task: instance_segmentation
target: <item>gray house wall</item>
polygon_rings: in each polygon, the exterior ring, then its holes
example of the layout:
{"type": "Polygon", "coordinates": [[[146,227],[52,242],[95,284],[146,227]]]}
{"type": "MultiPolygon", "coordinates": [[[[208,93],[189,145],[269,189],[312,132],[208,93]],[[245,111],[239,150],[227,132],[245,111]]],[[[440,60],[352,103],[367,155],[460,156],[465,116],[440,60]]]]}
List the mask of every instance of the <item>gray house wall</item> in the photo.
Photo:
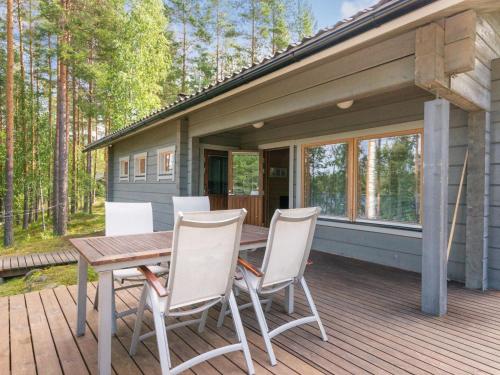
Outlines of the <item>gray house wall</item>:
{"type": "MultiPolygon", "coordinates": [[[[153,202],[154,230],[164,230],[172,228],[173,224],[172,202],[171,197],[179,194],[183,174],[176,170],[174,181],[166,180],[157,181],[157,150],[164,147],[176,145],[180,139],[177,134],[178,130],[178,124],[174,122],[165,124],[145,131],[116,143],[109,149],[110,155],[110,162],[112,177],[110,187],[111,194],[108,195],[108,200],[118,202],[153,202]],[[134,164],[133,160],[134,154],[147,152],[147,180],[134,182],[134,164]],[[130,160],[129,181],[120,181],[119,172],[119,158],[129,156],[130,160]]],[[[179,147],[176,146],[176,165],[183,165],[177,162],[182,158],[179,152],[179,147]]]]}
{"type": "Polygon", "coordinates": [[[490,288],[500,289],[500,59],[492,61],[492,93],[490,141],[490,202],[489,243],[488,266],[488,282],[490,288]]]}
{"type": "MultiPolygon", "coordinates": [[[[272,89],[265,86],[252,92],[250,97],[239,95],[225,102],[190,114],[187,119],[160,125],[118,142],[110,148],[109,170],[110,178],[108,199],[114,201],[153,202],[155,230],[171,229],[173,222],[171,196],[176,195],[198,195],[201,182],[199,178],[200,143],[237,146],[247,149],[275,142],[289,141],[355,130],[365,129],[423,119],[424,101],[433,99],[427,94],[409,98],[402,97],[397,100],[357,111],[353,109],[330,117],[317,118],[278,128],[267,127],[243,136],[232,133],[221,133],[227,128],[260,119],[265,114],[279,115],[277,108],[283,111],[295,108],[293,99],[286,103],[280,101],[291,84],[302,86],[296,91],[305,93],[310,84],[311,72],[305,72],[294,82],[279,81],[272,89]],[[175,181],[156,181],[156,149],[176,144],[176,170],[175,181]],[[148,151],[147,182],[133,182],[133,154],[148,151]],[[130,156],[130,182],[121,182],[119,178],[119,159],[123,156],[130,156]],[[276,95],[265,100],[262,95],[276,95]]],[[[370,229],[358,223],[351,228],[342,227],[332,222],[320,222],[315,237],[313,247],[318,250],[417,272],[421,272],[422,241],[417,232],[399,232],[370,229]]],[[[491,148],[490,208],[488,270],[490,288],[500,288],[500,61],[493,62],[491,148]]],[[[383,86],[376,82],[376,89],[371,92],[375,97],[381,90],[385,96],[388,88],[399,89],[413,84],[413,50],[411,46],[392,50],[389,57],[376,55],[370,57],[370,62],[363,62],[341,74],[330,68],[330,84],[338,80],[341,87],[350,87],[355,84],[362,88],[370,75],[366,77],[347,78],[375,62],[385,65],[392,63],[401,65],[400,79],[392,86],[383,86]]],[[[450,117],[449,172],[449,220],[451,224],[468,138],[468,113],[452,105],[450,117]]],[[[465,247],[466,199],[465,194],[461,197],[454,240],[448,265],[448,275],[451,280],[465,281],[465,247]]],[[[331,101],[338,87],[323,86],[311,90],[322,90],[318,95],[331,101]]],[[[322,71],[327,67],[339,69],[340,61],[333,61],[315,70],[322,71]]],[[[312,107],[315,97],[309,96],[296,100],[312,107]]],[[[397,38],[413,40],[414,35],[409,33],[397,38]]],[[[384,72],[379,72],[378,77],[384,77],[384,72]]],[[[315,73],[316,80],[323,76],[315,73]]],[[[346,58],[343,63],[353,61],[346,58]]]]}

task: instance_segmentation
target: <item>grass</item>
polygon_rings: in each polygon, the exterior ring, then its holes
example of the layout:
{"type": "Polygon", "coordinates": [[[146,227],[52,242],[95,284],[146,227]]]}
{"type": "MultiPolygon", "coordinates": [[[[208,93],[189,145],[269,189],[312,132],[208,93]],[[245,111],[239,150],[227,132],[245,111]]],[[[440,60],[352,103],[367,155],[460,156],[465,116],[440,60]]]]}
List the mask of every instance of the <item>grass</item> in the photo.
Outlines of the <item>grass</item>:
{"type": "Polygon", "coordinates": [[[32,224],[28,230],[23,230],[20,226],[15,228],[14,233],[15,243],[12,247],[0,249],[0,256],[9,255],[17,255],[56,251],[72,248],[69,242],[70,238],[102,234],[104,227],[104,201],[99,201],[93,207],[93,214],[79,212],[71,216],[68,226],[68,231],[66,236],[60,237],[54,235],[52,229],[51,222],[47,223],[46,231],[42,231],[42,224],[39,218],[39,222],[32,224]]]}
{"type": "MultiPolygon", "coordinates": [[[[73,248],[68,239],[83,236],[99,235],[103,233],[104,225],[104,201],[98,201],[93,207],[93,214],[79,213],[72,215],[68,224],[68,232],[66,236],[58,237],[53,234],[51,223],[47,223],[46,231],[42,231],[42,224],[40,218],[38,223],[32,224],[28,230],[24,230],[20,227],[16,227],[14,231],[15,245],[8,248],[0,248],[0,256],[30,254],[34,253],[58,251],[73,248]]],[[[34,272],[26,278],[22,276],[8,279],[0,286],[0,296],[7,296],[55,287],[61,285],[72,285],[77,283],[77,266],[73,264],[43,268],[34,272]]],[[[89,268],[89,281],[97,281],[97,275],[93,269],[89,268]]]]}
{"type": "MultiPolygon", "coordinates": [[[[2,284],[0,284],[0,297],[4,296],[8,296],[46,289],[56,287],[60,285],[73,285],[77,283],[77,265],[64,265],[45,268],[34,272],[27,277],[17,277],[8,279],[2,284]]],[[[97,281],[97,273],[91,268],[89,268],[88,275],[89,281],[97,281]]]]}

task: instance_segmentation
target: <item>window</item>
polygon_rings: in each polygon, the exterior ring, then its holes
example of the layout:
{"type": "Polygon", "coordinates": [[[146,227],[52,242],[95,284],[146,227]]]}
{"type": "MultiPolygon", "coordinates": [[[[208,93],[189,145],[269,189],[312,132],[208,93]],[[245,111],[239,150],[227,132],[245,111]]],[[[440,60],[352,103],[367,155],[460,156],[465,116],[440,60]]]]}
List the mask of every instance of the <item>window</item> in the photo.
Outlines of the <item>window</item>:
{"type": "Polygon", "coordinates": [[[242,152],[232,152],[232,180],[233,184],[231,193],[235,195],[259,195],[260,175],[260,156],[258,152],[242,152]]]}
{"type": "Polygon", "coordinates": [[[411,134],[410,135],[392,136],[366,139],[358,141],[358,181],[357,186],[358,192],[357,217],[362,219],[391,221],[416,224],[420,222],[421,160],[421,134],[411,134]]]}
{"type": "Polygon", "coordinates": [[[129,158],[128,156],[126,157],[121,157],[119,160],[119,175],[120,181],[128,181],[129,179],[129,158]]]}
{"type": "Polygon", "coordinates": [[[163,148],[157,151],[157,170],[158,180],[174,180],[175,155],[175,146],[163,148]]]}
{"type": "Polygon", "coordinates": [[[147,153],[143,153],[139,154],[134,155],[134,181],[145,181],[146,179],[147,167],[147,153]]]}
{"type": "Polygon", "coordinates": [[[327,144],[312,146],[305,148],[305,163],[304,174],[305,182],[304,195],[305,199],[304,204],[307,206],[318,206],[322,208],[322,215],[337,217],[347,217],[348,213],[348,188],[347,184],[348,180],[348,143],[337,143],[335,144],[327,144]]]}
{"type": "Polygon", "coordinates": [[[340,217],[353,221],[370,221],[405,224],[421,224],[422,147],[422,130],[414,130],[389,134],[374,135],[369,137],[355,138],[318,145],[308,145],[303,147],[304,173],[303,202],[305,206],[318,206],[322,208],[322,217],[340,217]]]}

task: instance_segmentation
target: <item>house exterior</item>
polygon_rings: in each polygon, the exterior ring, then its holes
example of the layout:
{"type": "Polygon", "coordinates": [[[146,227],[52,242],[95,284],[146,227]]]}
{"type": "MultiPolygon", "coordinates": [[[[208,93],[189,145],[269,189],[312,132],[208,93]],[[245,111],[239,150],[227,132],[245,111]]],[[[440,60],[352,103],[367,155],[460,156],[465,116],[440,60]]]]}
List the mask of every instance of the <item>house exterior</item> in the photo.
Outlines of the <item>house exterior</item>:
{"type": "Polygon", "coordinates": [[[265,60],[192,95],[184,97],[147,117],[87,146],[86,151],[108,147],[108,201],[153,202],[155,230],[167,230],[173,227],[172,195],[209,195],[213,208],[246,207],[250,224],[266,225],[276,208],[318,205],[323,209],[312,247],[317,250],[422,273],[422,310],[439,315],[446,313],[446,279],[462,282],[474,289],[500,288],[500,2],[493,0],[383,0],[376,5],[265,60]],[[451,231],[453,238],[448,257],[448,239],[451,231]]]}

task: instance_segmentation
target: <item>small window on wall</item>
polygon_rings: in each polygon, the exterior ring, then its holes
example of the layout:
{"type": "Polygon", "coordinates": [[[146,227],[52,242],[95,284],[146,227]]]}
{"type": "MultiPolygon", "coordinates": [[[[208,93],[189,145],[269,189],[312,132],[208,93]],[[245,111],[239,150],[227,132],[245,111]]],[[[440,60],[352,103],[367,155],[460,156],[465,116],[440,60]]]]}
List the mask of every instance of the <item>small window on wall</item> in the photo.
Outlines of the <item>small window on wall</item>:
{"type": "Polygon", "coordinates": [[[157,161],[157,168],[158,180],[174,180],[175,156],[175,146],[163,148],[158,150],[157,155],[158,160],[157,161]]]}
{"type": "Polygon", "coordinates": [[[119,175],[120,181],[129,181],[129,158],[128,156],[126,157],[121,157],[119,160],[119,175]]]}
{"type": "Polygon", "coordinates": [[[147,166],[147,153],[143,153],[139,154],[134,155],[134,181],[144,181],[146,180],[147,166]]]}

